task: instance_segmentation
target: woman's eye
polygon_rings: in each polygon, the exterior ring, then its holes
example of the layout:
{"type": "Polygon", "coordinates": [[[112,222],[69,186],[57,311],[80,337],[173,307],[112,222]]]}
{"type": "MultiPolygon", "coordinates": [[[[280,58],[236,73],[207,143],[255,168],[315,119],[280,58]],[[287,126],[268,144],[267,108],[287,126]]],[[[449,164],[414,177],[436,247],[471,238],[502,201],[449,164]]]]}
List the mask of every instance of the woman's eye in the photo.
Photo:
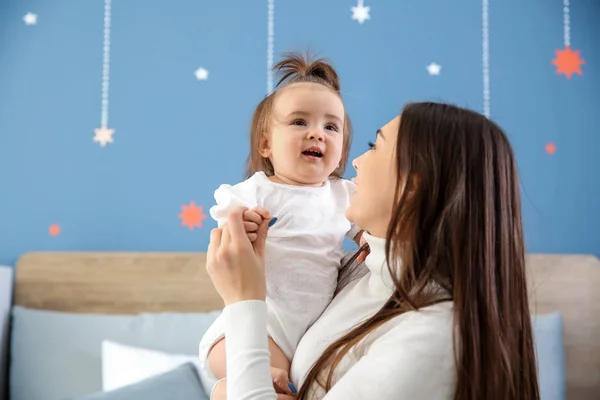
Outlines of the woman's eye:
{"type": "Polygon", "coordinates": [[[368,142],[368,145],[370,149],[375,149],[375,143],[371,142],[368,142]]]}

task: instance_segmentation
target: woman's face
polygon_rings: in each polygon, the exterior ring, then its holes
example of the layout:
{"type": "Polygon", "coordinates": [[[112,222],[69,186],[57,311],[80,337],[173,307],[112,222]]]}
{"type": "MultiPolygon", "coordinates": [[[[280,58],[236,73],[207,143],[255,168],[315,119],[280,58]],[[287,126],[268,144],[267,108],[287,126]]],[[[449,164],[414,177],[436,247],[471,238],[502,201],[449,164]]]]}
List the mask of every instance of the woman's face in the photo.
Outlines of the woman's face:
{"type": "Polygon", "coordinates": [[[391,218],[397,181],[396,152],[396,145],[400,121],[400,117],[396,117],[379,130],[377,132],[376,139],[371,148],[359,157],[353,160],[352,164],[357,172],[355,180],[356,186],[356,192],[352,195],[349,206],[346,212],[346,217],[352,222],[375,237],[385,238],[391,218]]]}

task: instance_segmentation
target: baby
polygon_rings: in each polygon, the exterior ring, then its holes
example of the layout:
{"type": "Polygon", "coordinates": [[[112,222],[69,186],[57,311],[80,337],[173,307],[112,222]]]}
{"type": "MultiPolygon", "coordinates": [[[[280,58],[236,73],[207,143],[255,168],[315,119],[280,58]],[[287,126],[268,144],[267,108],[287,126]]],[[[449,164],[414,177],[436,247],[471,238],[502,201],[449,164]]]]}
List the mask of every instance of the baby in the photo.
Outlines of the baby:
{"type": "MultiPolygon", "coordinates": [[[[231,210],[239,206],[249,207],[244,216],[246,229],[251,240],[255,240],[257,228],[267,213],[277,221],[269,229],[266,245],[266,267],[269,346],[274,384],[280,387],[287,386],[287,380],[282,382],[280,378],[288,376],[291,358],[301,337],[329,304],[336,288],[340,261],[344,254],[343,243],[345,236],[359,243],[362,232],[344,217],[355,184],[341,178],[348,159],[351,139],[351,126],[341,98],[338,76],[334,69],[323,60],[309,61],[294,53],[273,67],[282,76],[274,92],[261,101],[257,107],[252,120],[250,140],[250,152],[246,174],[247,180],[235,185],[221,185],[215,192],[216,205],[210,209],[211,216],[222,226],[231,210]]],[[[209,368],[217,379],[225,378],[225,343],[222,322],[219,317],[201,340],[200,347],[200,361],[208,360],[209,368]]]]}

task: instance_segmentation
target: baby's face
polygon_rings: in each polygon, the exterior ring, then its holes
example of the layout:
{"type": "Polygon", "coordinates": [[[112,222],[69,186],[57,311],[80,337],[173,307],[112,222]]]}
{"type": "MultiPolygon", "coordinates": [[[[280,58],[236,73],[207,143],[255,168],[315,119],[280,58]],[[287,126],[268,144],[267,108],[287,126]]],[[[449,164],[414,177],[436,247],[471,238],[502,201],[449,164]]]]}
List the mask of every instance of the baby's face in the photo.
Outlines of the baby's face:
{"type": "Polygon", "coordinates": [[[281,89],[275,100],[271,132],[262,155],[269,158],[273,165],[276,177],[289,184],[318,186],[322,185],[339,165],[342,155],[344,135],[344,120],[345,112],[343,103],[338,95],[323,85],[312,83],[296,83],[281,89]]]}

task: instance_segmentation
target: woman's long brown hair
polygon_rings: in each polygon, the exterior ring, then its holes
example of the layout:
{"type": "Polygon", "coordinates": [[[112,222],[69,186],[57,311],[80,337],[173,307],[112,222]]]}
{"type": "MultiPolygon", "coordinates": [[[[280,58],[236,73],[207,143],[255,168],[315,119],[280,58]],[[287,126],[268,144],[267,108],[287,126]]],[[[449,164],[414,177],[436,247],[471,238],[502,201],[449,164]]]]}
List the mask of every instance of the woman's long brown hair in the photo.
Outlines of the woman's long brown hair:
{"type": "Polygon", "coordinates": [[[518,175],[514,155],[508,139],[497,125],[478,113],[446,104],[432,103],[413,103],[406,106],[401,115],[396,154],[396,166],[399,177],[392,216],[387,234],[386,252],[395,287],[393,295],[377,313],[330,345],[312,367],[298,393],[298,400],[307,400],[315,385],[319,385],[327,391],[331,389],[334,370],[351,348],[376,329],[398,315],[449,300],[453,301],[455,332],[454,344],[457,383],[454,399],[459,400],[505,399],[516,400],[539,400],[539,393],[525,272],[525,250],[522,223],[518,175]],[[401,275],[396,277],[390,266],[398,259],[402,260],[401,275]]]}

